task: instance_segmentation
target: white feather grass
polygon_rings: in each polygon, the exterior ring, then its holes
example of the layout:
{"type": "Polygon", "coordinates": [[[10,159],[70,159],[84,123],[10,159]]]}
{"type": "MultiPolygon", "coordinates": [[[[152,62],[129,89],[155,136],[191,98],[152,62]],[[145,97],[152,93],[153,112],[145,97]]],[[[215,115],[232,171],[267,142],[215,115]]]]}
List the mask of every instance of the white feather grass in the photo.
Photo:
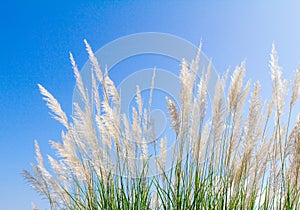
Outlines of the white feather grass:
{"type": "Polygon", "coordinates": [[[207,115],[209,71],[212,65],[210,61],[206,74],[202,73],[199,83],[196,78],[200,56],[200,48],[195,60],[189,64],[183,59],[179,80],[181,84],[180,105],[166,97],[167,105],[178,148],[177,160],[173,161],[173,167],[167,172],[167,138],[160,139],[159,155],[156,159],[157,168],[161,175],[149,180],[146,176],[150,149],[147,143],[151,139],[155,148],[157,139],[155,135],[153,122],[150,116],[150,110],[154,85],[155,72],[154,70],[148,103],[144,103],[140,88],[136,89],[136,99],[137,109],[132,107],[132,121],[124,114],[120,113],[121,102],[119,94],[112,80],[100,70],[100,66],[90,46],[85,40],[86,46],[92,66],[92,93],[90,99],[87,93],[72,54],[70,56],[76,80],[77,88],[85,107],[74,104],[74,113],[71,123],[55,98],[44,87],[38,85],[43,97],[51,111],[51,115],[65,127],[61,142],[49,141],[58,154],[56,158],[49,156],[50,170],[44,164],[39,145],[35,142],[37,164],[32,164],[32,172],[22,171],[32,187],[47,198],[51,209],[109,209],[113,208],[160,209],[190,209],[213,208],[219,209],[230,208],[254,209],[261,208],[268,209],[281,208],[298,209],[300,205],[300,189],[299,180],[300,164],[299,131],[300,125],[299,120],[293,125],[292,132],[288,131],[292,110],[300,94],[300,71],[297,69],[292,91],[288,121],[287,126],[283,119],[285,100],[288,88],[287,81],[282,78],[282,74],[274,44],[272,46],[270,65],[273,84],[272,100],[265,104],[260,95],[261,87],[259,82],[255,83],[250,97],[248,111],[245,107],[250,89],[250,81],[244,83],[246,68],[245,62],[235,68],[230,82],[227,96],[224,95],[227,74],[217,81],[212,106],[212,115],[207,115]],[[269,123],[274,108],[275,106],[275,124],[269,123]],[[100,81],[104,95],[100,97],[97,85],[100,81]],[[187,157],[183,157],[183,149],[187,149],[187,157]],[[95,105],[95,114],[90,111],[95,105]],[[144,104],[149,104],[145,109],[144,104]]]}

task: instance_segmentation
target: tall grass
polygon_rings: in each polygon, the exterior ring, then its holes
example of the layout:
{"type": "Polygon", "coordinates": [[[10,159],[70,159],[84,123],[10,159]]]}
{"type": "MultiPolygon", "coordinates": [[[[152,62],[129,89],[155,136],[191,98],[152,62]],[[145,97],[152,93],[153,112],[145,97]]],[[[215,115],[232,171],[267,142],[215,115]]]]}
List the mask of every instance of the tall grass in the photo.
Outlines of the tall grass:
{"type": "Polygon", "coordinates": [[[166,101],[171,122],[176,138],[167,140],[175,142],[177,154],[173,160],[171,169],[166,168],[167,138],[157,139],[153,130],[150,109],[155,76],[153,76],[149,102],[145,106],[138,86],[136,100],[137,106],[132,108],[131,118],[121,113],[121,103],[118,91],[106,72],[102,72],[90,46],[85,41],[90,60],[93,65],[92,74],[92,95],[88,94],[72,55],[70,56],[75,75],[77,88],[84,106],[74,103],[74,113],[70,121],[56,100],[43,86],[39,85],[40,90],[54,118],[64,126],[61,142],[49,141],[53,148],[58,153],[56,158],[48,156],[50,167],[45,167],[38,143],[35,142],[37,164],[32,164],[32,171],[22,171],[25,177],[32,187],[48,200],[51,209],[280,209],[300,209],[299,189],[300,169],[300,118],[292,125],[290,124],[294,106],[300,94],[300,68],[297,69],[292,87],[291,99],[286,98],[288,90],[288,81],[283,79],[274,44],[271,49],[270,67],[273,84],[272,98],[264,102],[261,97],[261,86],[259,82],[244,81],[246,66],[244,62],[235,68],[228,85],[227,73],[218,79],[215,88],[215,93],[212,99],[212,114],[208,115],[208,83],[210,76],[210,65],[198,81],[196,77],[200,53],[192,62],[183,61],[179,77],[181,85],[180,102],[179,106],[168,97],[166,101]],[[148,177],[149,161],[147,141],[153,141],[157,153],[156,162],[159,174],[153,177],[148,177]],[[98,91],[97,83],[101,83],[102,95],[98,91]],[[285,104],[288,108],[287,121],[284,112],[285,104]]]}

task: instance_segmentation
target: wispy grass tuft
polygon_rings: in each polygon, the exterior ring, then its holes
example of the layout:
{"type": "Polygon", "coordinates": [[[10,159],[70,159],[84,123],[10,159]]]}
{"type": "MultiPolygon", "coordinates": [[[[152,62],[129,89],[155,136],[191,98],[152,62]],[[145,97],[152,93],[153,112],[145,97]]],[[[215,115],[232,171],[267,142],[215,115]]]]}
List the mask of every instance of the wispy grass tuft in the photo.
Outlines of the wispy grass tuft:
{"type": "MultiPolygon", "coordinates": [[[[211,63],[198,81],[197,76],[200,52],[194,60],[190,62],[183,60],[179,77],[181,85],[180,101],[179,105],[166,97],[166,104],[176,139],[156,138],[150,112],[155,75],[153,75],[149,101],[145,103],[138,86],[136,93],[137,109],[132,106],[132,118],[121,113],[121,103],[118,91],[106,72],[102,72],[99,64],[89,44],[85,41],[86,46],[92,65],[92,92],[89,96],[71,53],[70,57],[76,80],[76,88],[84,105],[74,104],[74,113],[70,120],[63,111],[58,102],[42,85],[38,85],[41,93],[54,118],[65,127],[60,142],[49,141],[56,153],[56,157],[47,156],[50,166],[46,168],[37,140],[35,143],[37,164],[32,164],[32,171],[23,170],[23,174],[31,186],[48,200],[51,209],[208,209],[300,209],[300,117],[291,125],[293,114],[292,110],[300,94],[300,69],[296,70],[290,102],[286,104],[286,98],[288,91],[288,81],[283,79],[274,43],[271,50],[270,67],[273,84],[273,93],[271,99],[264,101],[261,96],[261,85],[258,80],[251,88],[251,81],[244,81],[246,70],[246,62],[235,68],[227,88],[227,74],[220,76],[215,86],[215,93],[212,99],[212,115],[207,114],[208,98],[208,85],[211,63]],[[154,142],[153,146],[155,151],[158,142],[159,150],[155,158],[157,167],[158,176],[148,177],[149,163],[149,141],[154,142]],[[177,153],[170,169],[166,167],[167,151],[167,142],[174,142],[177,153]],[[97,83],[101,84],[103,94],[99,95],[97,83]],[[284,105],[288,104],[286,121],[284,105]]],[[[34,210],[39,208],[33,203],[34,210]]]]}

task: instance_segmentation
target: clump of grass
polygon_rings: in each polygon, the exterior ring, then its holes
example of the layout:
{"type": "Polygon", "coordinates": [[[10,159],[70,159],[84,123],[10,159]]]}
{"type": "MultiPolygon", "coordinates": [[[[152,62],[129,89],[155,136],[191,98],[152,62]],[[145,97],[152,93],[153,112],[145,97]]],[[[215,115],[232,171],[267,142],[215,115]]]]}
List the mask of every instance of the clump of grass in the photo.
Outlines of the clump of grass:
{"type": "Polygon", "coordinates": [[[72,54],[70,56],[76,80],[77,90],[80,94],[83,106],[74,103],[74,112],[71,122],[67,117],[56,100],[43,86],[39,85],[40,90],[54,118],[64,126],[61,142],[49,141],[58,154],[56,158],[49,156],[50,169],[45,167],[38,143],[35,142],[37,164],[32,164],[32,172],[22,171],[25,177],[34,189],[47,198],[51,209],[257,209],[300,209],[299,185],[300,173],[300,116],[294,125],[290,125],[293,108],[300,94],[300,68],[297,69],[292,88],[292,95],[288,105],[288,118],[284,121],[284,106],[287,101],[288,83],[283,79],[274,44],[272,48],[270,66],[273,84],[272,98],[268,101],[263,101],[261,97],[261,85],[256,81],[251,89],[251,81],[244,81],[246,66],[244,62],[234,70],[227,90],[227,74],[219,78],[215,86],[215,93],[212,99],[212,115],[207,115],[208,97],[208,86],[211,64],[198,81],[196,77],[200,51],[193,62],[183,61],[179,77],[181,83],[180,106],[167,97],[166,103],[176,138],[171,140],[175,143],[178,154],[173,160],[173,166],[169,171],[166,167],[167,138],[157,140],[149,113],[155,76],[153,75],[148,107],[144,105],[139,87],[137,87],[137,107],[132,109],[132,124],[128,116],[121,114],[121,103],[119,94],[114,84],[106,73],[102,72],[90,46],[85,42],[92,66],[92,96],[87,93],[72,54]],[[159,176],[147,177],[149,167],[148,140],[160,144],[159,154],[156,160],[159,176]],[[99,95],[97,83],[101,84],[103,94],[99,95]]]}

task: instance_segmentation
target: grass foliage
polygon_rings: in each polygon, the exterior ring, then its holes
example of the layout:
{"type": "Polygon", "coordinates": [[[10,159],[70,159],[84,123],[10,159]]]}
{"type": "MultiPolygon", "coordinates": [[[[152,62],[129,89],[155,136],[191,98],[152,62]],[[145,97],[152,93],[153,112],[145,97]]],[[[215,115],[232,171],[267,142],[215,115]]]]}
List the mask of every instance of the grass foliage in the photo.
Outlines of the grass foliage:
{"type": "Polygon", "coordinates": [[[74,114],[69,120],[57,101],[43,86],[39,85],[40,90],[54,118],[64,126],[61,142],[49,141],[53,148],[57,153],[57,157],[46,156],[50,164],[46,168],[37,142],[35,142],[37,164],[32,164],[32,171],[23,171],[24,176],[31,186],[48,200],[51,209],[192,209],[300,209],[299,195],[300,149],[300,117],[291,125],[293,108],[300,94],[300,68],[296,70],[295,78],[291,86],[291,98],[287,98],[288,90],[288,81],[282,78],[282,72],[279,66],[276,51],[273,44],[270,60],[270,67],[273,84],[272,97],[268,100],[261,100],[261,86],[259,82],[244,81],[246,67],[244,62],[236,67],[230,79],[226,74],[217,80],[211,107],[212,114],[208,114],[208,85],[211,63],[197,80],[198,66],[200,51],[195,59],[189,63],[183,60],[179,77],[181,86],[180,101],[178,105],[170,99],[166,100],[172,129],[176,135],[176,139],[158,139],[155,135],[153,123],[149,114],[151,105],[155,74],[152,79],[152,86],[148,103],[144,104],[140,89],[137,86],[136,99],[136,106],[132,108],[132,117],[121,114],[121,103],[118,91],[106,72],[102,72],[90,46],[85,41],[90,60],[93,65],[92,74],[92,92],[88,94],[72,55],[70,56],[76,80],[76,85],[83,105],[74,104],[74,114]],[[158,172],[156,176],[148,177],[148,168],[149,152],[151,145],[157,153],[155,159],[158,172]],[[166,168],[167,141],[175,143],[178,154],[174,156],[171,169],[166,168]],[[98,84],[101,84],[101,94],[99,94],[98,84]],[[112,161],[112,153],[116,157],[112,161]],[[149,146],[148,141],[154,142],[149,146]]]}

